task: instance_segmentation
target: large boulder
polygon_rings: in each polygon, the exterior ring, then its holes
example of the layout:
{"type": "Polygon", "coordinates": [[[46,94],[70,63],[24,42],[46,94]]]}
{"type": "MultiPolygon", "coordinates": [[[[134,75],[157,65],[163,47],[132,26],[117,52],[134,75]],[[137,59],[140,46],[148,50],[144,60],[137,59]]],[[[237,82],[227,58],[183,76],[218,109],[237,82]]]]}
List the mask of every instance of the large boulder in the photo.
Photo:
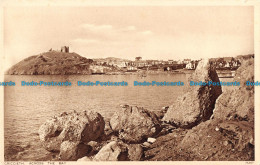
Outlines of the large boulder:
{"type": "Polygon", "coordinates": [[[147,110],[141,107],[131,106],[126,105],[122,107],[122,110],[115,113],[110,120],[110,125],[113,131],[117,133],[118,133],[120,139],[121,139],[127,142],[136,142],[134,143],[140,142],[145,140],[149,137],[151,137],[155,135],[160,131],[161,127],[160,128],[160,123],[157,117],[154,113],[147,110]]]}
{"type": "MultiPolygon", "coordinates": [[[[176,126],[186,128],[190,128],[194,126],[199,124],[200,122],[205,121],[209,119],[213,113],[213,108],[214,110],[216,100],[222,92],[221,86],[212,85],[206,84],[208,85],[202,85],[192,86],[188,85],[183,95],[179,96],[175,101],[169,108],[167,112],[164,116],[162,120],[166,122],[170,123],[176,126]]],[[[194,73],[190,76],[188,80],[195,82],[219,82],[219,79],[214,66],[210,64],[209,60],[203,60],[199,62],[199,63],[194,73]]]]}
{"type": "MultiPolygon", "coordinates": [[[[105,123],[103,117],[98,113],[90,111],[86,111],[78,112],[74,111],[74,112],[67,113],[65,112],[48,120],[42,125],[40,127],[39,132],[40,140],[44,148],[49,151],[61,151],[61,144],[66,141],[68,141],[65,146],[69,146],[76,149],[78,144],[83,143],[87,144],[88,142],[97,140],[104,133],[104,129],[105,123]],[[74,145],[67,145],[72,144],[74,145]]],[[[65,148],[67,147],[62,147],[65,148]]]]}
{"type": "Polygon", "coordinates": [[[92,147],[88,145],[83,144],[85,143],[79,143],[78,145],[78,142],[65,141],[62,143],[61,144],[59,156],[60,160],[67,160],[71,161],[78,160],[78,159],[83,157],[87,155],[92,149],[92,147]]]}
{"type": "Polygon", "coordinates": [[[248,60],[242,61],[242,64],[236,72],[236,74],[233,81],[235,81],[240,82],[240,86],[228,87],[226,91],[217,99],[215,107],[213,117],[211,117],[215,119],[226,120],[232,120],[232,119],[248,121],[253,123],[254,121],[254,86],[247,86],[246,83],[248,81],[253,82],[254,80],[254,61],[255,60],[252,59],[248,60]]]}

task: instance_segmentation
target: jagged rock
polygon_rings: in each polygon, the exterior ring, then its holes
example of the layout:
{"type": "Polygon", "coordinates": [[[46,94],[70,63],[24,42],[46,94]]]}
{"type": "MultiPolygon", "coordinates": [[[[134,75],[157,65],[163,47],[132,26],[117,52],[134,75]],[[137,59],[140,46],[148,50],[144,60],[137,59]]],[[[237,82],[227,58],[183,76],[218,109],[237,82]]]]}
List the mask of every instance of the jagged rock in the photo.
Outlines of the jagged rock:
{"type": "Polygon", "coordinates": [[[141,160],[141,159],[143,155],[143,149],[141,145],[139,144],[130,144],[127,146],[128,152],[128,156],[129,160],[133,161],[137,161],[141,160]]]}
{"type": "Polygon", "coordinates": [[[60,147],[62,142],[67,141],[73,142],[77,144],[83,143],[87,143],[90,141],[94,141],[100,137],[103,133],[105,124],[103,118],[100,114],[95,112],[89,111],[78,112],[74,111],[75,112],[67,113],[65,112],[58,116],[52,118],[48,120],[40,127],[39,131],[40,140],[42,143],[44,148],[49,151],[60,151],[60,147]]]}
{"type": "Polygon", "coordinates": [[[83,143],[78,144],[78,142],[75,142],[65,141],[61,143],[60,152],[59,156],[60,160],[68,160],[73,161],[85,156],[86,156],[86,154],[90,152],[92,148],[91,146],[83,144],[83,143]]]}
{"type": "Polygon", "coordinates": [[[211,117],[215,119],[226,120],[241,120],[248,121],[253,123],[254,121],[254,87],[252,86],[246,86],[246,81],[254,82],[254,61],[255,60],[251,59],[249,60],[243,61],[242,64],[236,72],[236,74],[233,81],[235,81],[240,82],[241,86],[228,87],[226,91],[217,99],[215,107],[213,117],[211,117]]]}
{"type": "Polygon", "coordinates": [[[96,161],[114,161],[127,160],[127,149],[125,145],[115,141],[112,141],[103,147],[95,156],[93,160],[96,161]]]}
{"type": "Polygon", "coordinates": [[[160,131],[160,123],[157,117],[154,113],[147,110],[146,109],[134,106],[133,107],[126,105],[122,107],[122,110],[115,113],[110,120],[110,125],[113,131],[118,133],[119,134],[119,138],[125,141],[130,142],[140,142],[147,139],[148,137],[152,137],[160,131]]]}
{"type": "MultiPolygon", "coordinates": [[[[221,86],[206,85],[204,86],[188,86],[184,94],[178,97],[175,101],[169,108],[167,112],[164,116],[162,120],[177,126],[185,128],[190,128],[194,126],[199,124],[200,122],[205,121],[209,119],[213,113],[214,106],[217,98],[222,93],[221,86]]],[[[198,82],[202,81],[203,82],[210,82],[208,81],[216,82],[220,82],[214,66],[210,65],[209,60],[201,60],[198,65],[195,72],[190,76],[189,81],[198,82]]]]}

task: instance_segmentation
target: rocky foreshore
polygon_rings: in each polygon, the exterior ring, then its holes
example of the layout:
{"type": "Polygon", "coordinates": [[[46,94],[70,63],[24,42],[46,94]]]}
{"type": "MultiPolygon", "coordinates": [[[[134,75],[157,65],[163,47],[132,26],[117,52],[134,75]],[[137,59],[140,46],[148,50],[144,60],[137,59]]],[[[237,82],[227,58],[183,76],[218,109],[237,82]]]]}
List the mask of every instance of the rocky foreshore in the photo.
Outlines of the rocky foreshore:
{"type": "MultiPolygon", "coordinates": [[[[242,85],[231,87],[223,92],[219,86],[207,86],[187,87],[184,94],[178,97],[176,101],[168,107],[164,107],[157,112],[152,112],[141,107],[126,105],[122,105],[121,110],[117,112],[109,119],[104,119],[99,113],[90,111],[74,112],[65,112],[48,120],[40,127],[39,132],[40,140],[44,148],[56,156],[52,160],[75,161],[121,161],[125,160],[136,161],[152,161],[156,160],[161,161],[172,160],[170,161],[191,160],[231,160],[235,161],[240,160],[247,161],[254,160],[254,88],[245,86],[245,81],[254,81],[254,61],[251,59],[243,62],[241,66],[237,71],[234,81],[239,81],[242,85]]],[[[219,81],[215,68],[210,65],[208,60],[203,60],[199,64],[195,72],[191,75],[190,80],[195,81],[219,81]]]]}

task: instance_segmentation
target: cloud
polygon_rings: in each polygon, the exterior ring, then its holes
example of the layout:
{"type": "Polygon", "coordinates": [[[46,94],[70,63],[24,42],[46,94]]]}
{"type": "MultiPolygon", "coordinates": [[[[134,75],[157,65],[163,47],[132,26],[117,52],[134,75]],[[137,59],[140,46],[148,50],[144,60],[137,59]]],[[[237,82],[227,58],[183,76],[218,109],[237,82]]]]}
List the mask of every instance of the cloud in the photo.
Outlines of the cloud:
{"type": "Polygon", "coordinates": [[[145,30],[147,31],[142,31],[141,34],[145,35],[149,35],[153,34],[153,32],[149,30],[145,30]]]}
{"type": "Polygon", "coordinates": [[[88,24],[82,24],[81,27],[87,30],[96,31],[111,30],[113,29],[113,26],[111,25],[106,24],[102,25],[88,24]]]}

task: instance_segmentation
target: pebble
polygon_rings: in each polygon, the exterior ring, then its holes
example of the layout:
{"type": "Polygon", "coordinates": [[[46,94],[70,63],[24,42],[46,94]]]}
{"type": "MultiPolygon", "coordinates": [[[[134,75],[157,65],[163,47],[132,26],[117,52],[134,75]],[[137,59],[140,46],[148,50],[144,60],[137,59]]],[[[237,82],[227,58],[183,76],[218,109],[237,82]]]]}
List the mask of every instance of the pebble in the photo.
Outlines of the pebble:
{"type": "Polygon", "coordinates": [[[141,145],[145,147],[150,147],[151,144],[147,142],[145,142],[141,145]]]}
{"type": "Polygon", "coordinates": [[[227,146],[228,145],[228,141],[224,141],[223,144],[223,145],[227,146]]]}
{"type": "Polygon", "coordinates": [[[154,138],[149,138],[148,137],[147,142],[152,143],[153,143],[157,140],[154,138]]]}

